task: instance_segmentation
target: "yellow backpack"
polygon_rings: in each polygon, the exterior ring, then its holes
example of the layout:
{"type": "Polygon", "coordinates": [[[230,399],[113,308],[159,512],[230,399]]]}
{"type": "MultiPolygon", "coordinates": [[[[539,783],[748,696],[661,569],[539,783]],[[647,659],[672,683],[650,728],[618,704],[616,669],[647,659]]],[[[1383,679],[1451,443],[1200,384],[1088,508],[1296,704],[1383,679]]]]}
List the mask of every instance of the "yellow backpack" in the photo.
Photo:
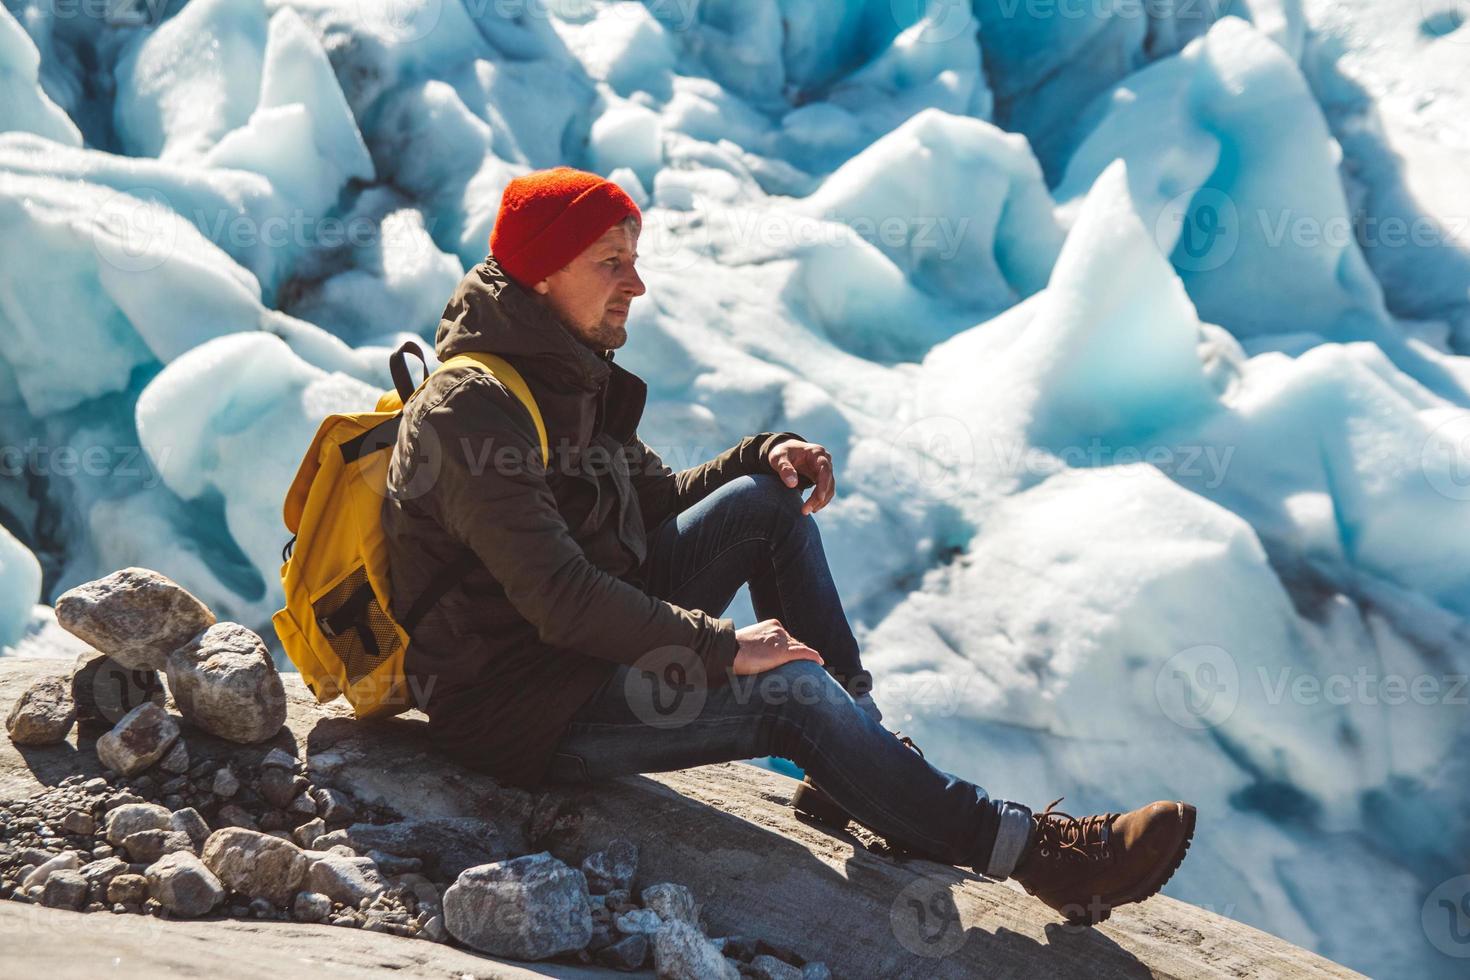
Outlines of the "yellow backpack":
{"type": "MultiPolygon", "coordinates": [[[[331,415],[321,423],[285,498],[284,521],[293,536],[283,550],[281,572],[286,604],[272,619],[285,652],[320,703],[345,695],[359,718],[392,715],[413,707],[404,671],[404,657],[414,626],[475,563],[472,552],[443,570],[413,605],[401,624],[392,617],[387,547],[380,514],[387,491],[387,474],[405,403],[415,392],[404,355],[412,354],[424,361],[421,349],[410,340],[389,358],[395,389],[382,395],[374,411],[331,415]]],[[[528,386],[513,366],[496,355],[476,352],[452,356],[439,369],[471,364],[490,373],[508,387],[529,411],[538,433],[543,460],[550,458],[544,421],[528,386]]]]}

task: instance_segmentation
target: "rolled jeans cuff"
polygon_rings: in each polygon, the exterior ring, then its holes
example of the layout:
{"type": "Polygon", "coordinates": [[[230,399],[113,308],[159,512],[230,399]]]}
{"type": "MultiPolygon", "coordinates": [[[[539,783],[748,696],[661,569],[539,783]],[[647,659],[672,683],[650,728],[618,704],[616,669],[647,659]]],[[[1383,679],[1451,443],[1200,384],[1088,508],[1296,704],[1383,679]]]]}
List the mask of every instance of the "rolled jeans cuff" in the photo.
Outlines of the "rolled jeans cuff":
{"type": "Polygon", "coordinates": [[[985,872],[987,876],[998,879],[1010,877],[1030,842],[1032,826],[1031,810],[1023,805],[998,800],[993,802],[999,817],[996,837],[985,872]]]}

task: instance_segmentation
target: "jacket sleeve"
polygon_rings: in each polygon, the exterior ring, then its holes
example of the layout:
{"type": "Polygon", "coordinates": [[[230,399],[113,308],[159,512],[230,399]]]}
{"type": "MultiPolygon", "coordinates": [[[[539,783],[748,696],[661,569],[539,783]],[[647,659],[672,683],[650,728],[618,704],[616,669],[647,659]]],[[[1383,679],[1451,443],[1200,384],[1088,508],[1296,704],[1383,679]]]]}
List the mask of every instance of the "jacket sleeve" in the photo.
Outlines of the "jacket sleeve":
{"type": "MultiPolygon", "coordinates": [[[[637,493],[645,527],[651,530],[670,515],[685,510],[737,476],[774,472],[767,460],[770,450],[778,443],[787,439],[805,440],[798,434],[788,431],[775,433],[760,433],[743,438],[739,443],[707,462],[675,473],[656,452],[635,435],[627,445],[631,480],[637,493]]],[[[815,485],[805,474],[798,474],[797,490],[803,491],[815,485]]]]}
{"type": "Polygon", "coordinates": [[[518,613],[535,627],[541,642],[629,665],[653,649],[674,646],[690,649],[703,665],[708,687],[722,686],[738,649],[733,620],[714,618],[701,611],[684,609],[652,596],[593,565],[572,536],[545,479],[536,434],[528,413],[509,391],[492,378],[478,373],[458,383],[420,417],[420,443],[436,470],[422,504],[449,532],[474,551],[501,586],[518,613]]]}

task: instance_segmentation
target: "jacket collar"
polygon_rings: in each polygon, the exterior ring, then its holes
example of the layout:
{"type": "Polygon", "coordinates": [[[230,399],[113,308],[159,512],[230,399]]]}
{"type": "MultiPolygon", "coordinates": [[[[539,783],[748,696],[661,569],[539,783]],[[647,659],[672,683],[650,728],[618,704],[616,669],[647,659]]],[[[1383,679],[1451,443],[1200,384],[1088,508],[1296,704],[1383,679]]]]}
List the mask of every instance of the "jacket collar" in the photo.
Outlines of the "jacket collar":
{"type": "Polygon", "coordinates": [[[594,351],[578,341],[549,309],[540,303],[531,292],[504,273],[493,255],[489,255],[466,273],[447,304],[436,332],[435,351],[441,360],[465,351],[478,351],[510,356],[542,377],[557,380],[569,386],[595,391],[603,385],[612,371],[613,350],[594,351]]]}

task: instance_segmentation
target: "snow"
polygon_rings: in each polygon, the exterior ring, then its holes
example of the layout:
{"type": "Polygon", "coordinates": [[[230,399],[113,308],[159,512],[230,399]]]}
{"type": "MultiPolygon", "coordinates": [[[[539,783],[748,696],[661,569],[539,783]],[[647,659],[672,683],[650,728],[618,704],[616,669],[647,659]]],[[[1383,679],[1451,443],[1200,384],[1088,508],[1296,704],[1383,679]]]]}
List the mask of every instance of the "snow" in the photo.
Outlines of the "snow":
{"type": "Polygon", "coordinates": [[[35,44],[8,10],[0,7],[0,131],[20,131],[31,132],[60,143],[80,145],[82,141],[80,131],[63,110],[52,101],[40,85],[39,72],[41,57],[35,44]]]}
{"type": "MultiPolygon", "coordinates": [[[[41,597],[41,567],[35,556],[4,527],[0,527],[0,648],[12,644],[22,636],[30,619],[33,609],[41,597]]],[[[12,461],[6,460],[7,471],[12,461]]]]}
{"type": "Polygon", "coordinates": [[[267,17],[263,0],[196,0],[150,33],[138,35],[139,44],[122,56],[117,65],[117,97],[113,121],[123,150],[128,156],[151,156],[170,161],[197,162],[226,134],[245,124],[256,105],[267,37],[267,17]]]}
{"type": "MultiPolygon", "coordinates": [[[[1200,806],[1201,832],[1168,893],[1264,928],[1377,977],[1456,977],[1421,917],[1425,900],[1470,848],[1464,677],[1470,669],[1470,255],[1464,161],[1470,136],[1470,24],[1450,0],[1223,0],[1209,4],[920,0],[492,3],[475,0],[188,0],[137,19],[62,16],[59,5],[5,0],[0,23],[0,547],[0,647],[11,653],[73,655],[49,605],[62,590],[129,564],[154,567],[268,638],[279,591],[282,495],[322,415],[368,408],[388,385],[387,353],[407,338],[427,345],[462,273],[483,258],[502,191],[516,174],[561,163],[596,170],[623,185],[645,211],[639,265],[649,293],[634,304],[619,361],[650,384],[640,435],[677,469],[700,463],[754,431],[792,429],[832,450],[839,493],[819,517],[828,557],[889,723],[915,735],[930,759],[1010,799],[1086,812],[1181,797],[1200,806]]],[[[728,614],[754,619],[744,592],[728,614]]]]}
{"type": "Polygon", "coordinates": [[[316,213],[337,200],[347,179],[371,180],[374,174],[371,160],[322,46],[294,10],[282,9],[270,19],[257,107],[243,126],[225,135],[206,155],[205,166],[251,170],[266,176],[297,206],[316,213]]]}
{"type": "Polygon", "coordinates": [[[1024,141],[983,121],[954,116],[937,109],[927,109],[908,120],[830,175],[818,191],[802,202],[801,212],[849,225],[870,240],[911,280],[958,302],[997,312],[1044,285],[1062,238],[1040,170],[1024,141]]]}

